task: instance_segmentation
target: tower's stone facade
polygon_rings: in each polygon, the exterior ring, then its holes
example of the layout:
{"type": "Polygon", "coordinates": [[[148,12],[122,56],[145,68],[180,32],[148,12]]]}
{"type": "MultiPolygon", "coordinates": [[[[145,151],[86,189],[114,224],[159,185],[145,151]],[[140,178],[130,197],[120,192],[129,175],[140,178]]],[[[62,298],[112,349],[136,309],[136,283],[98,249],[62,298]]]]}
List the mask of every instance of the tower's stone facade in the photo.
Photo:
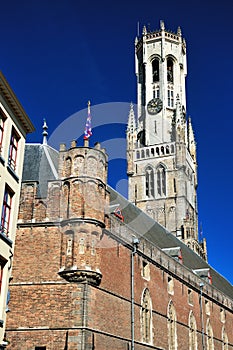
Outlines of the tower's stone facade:
{"type": "Polygon", "coordinates": [[[160,31],[148,32],[144,26],[142,38],[135,40],[136,69],[137,83],[137,119],[135,119],[134,112],[132,105],[129,115],[127,134],[127,150],[129,185],[129,200],[135,204],[165,227],[177,237],[181,239],[197,253],[207,260],[206,241],[199,242],[198,235],[198,219],[196,191],[197,185],[197,169],[196,146],[191,119],[186,120],[186,101],[185,78],[187,74],[186,51],[186,44],[179,27],[176,34],[166,30],[162,21],[160,31]]]}

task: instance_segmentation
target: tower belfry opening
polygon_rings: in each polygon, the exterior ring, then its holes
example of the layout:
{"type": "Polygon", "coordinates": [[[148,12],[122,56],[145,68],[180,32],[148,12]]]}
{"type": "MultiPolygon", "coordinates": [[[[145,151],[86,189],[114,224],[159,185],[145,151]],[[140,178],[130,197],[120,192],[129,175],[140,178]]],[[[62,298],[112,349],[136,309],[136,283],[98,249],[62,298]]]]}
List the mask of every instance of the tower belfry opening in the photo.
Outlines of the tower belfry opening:
{"type": "Polygon", "coordinates": [[[166,30],[163,20],[161,21],[159,30],[151,31],[144,26],[142,36],[135,39],[135,47],[137,86],[137,119],[131,105],[130,122],[133,127],[128,126],[127,133],[127,146],[129,189],[129,200],[134,203],[141,209],[151,215],[177,237],[183,241],[203,258],[207,261],[206,241],[199,242],[198,235],[197,184],[197,172],[196,145],[191,118],[186,119],[186,93],[185,80],[187,73],[186,43],[179,26],[176,33],[166,30]]]}

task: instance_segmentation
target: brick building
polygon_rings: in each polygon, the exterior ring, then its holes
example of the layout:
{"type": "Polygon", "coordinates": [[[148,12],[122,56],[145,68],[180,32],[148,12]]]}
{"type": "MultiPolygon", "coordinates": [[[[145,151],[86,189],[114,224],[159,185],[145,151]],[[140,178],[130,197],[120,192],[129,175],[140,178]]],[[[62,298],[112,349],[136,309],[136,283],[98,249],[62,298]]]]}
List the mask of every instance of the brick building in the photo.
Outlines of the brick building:
{"type": "Polygon", "coordinates": [[[186,124],[185,115],[185,43],[178,28],[177,34],[165,31],[163,21],[159,31],[148,34],[144,28],[143,37],[136,41],[138,89],[138,117],[136,122],[131,106],[127,134],[128,145],[127,149],[129,184],[129,202],[107,184],[107,171],[108,159],[105,151],[97,142],[94,148],[89,147],[88,140],[84,140],[84,145],[77,145],[74,140],[68,148],[61,143],[59,152],[47,145],[45,124],[43,144],[28,144],[26,148],[21,193],[11,289],[10,313],[7,326],[8,348],[14,350],[96,350],[191,349],[222,350],[233,349],[233,286],[208,264],[205,242],[198,242],[196,196],[196,155],[195,142],[190,120],[186,124]],[[171,99],[177,91],[177,81],[181,82],[175,104],[171,99]],[[149,54],[143,58],[143,52],[149,54]]]}

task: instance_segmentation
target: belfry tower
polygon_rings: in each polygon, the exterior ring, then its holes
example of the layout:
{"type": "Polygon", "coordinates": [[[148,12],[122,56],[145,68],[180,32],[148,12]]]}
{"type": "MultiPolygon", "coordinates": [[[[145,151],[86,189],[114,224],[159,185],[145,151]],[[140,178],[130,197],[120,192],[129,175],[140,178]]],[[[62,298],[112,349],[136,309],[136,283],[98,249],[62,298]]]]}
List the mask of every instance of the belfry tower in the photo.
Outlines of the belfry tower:
{"type": "Polygon", "coordinates": [[[186,101],[185,78],[187,74],[186,45],[179,26],[176,33],[166,30],[163,21],[161,21],[159,30],[151,32],[144,25],[142,37],[135,40],[135,52],[137,84],[137,120],[135,116],[132,104],[129,115],[127,133],[127,153],[129,184],[129,200],[134,203],[189,246],[207,261],[206,242],[198,242],[198,218],[196,193],[197,183],[197,170],[196,145],[191,120],[186,118],[186,101]]]}

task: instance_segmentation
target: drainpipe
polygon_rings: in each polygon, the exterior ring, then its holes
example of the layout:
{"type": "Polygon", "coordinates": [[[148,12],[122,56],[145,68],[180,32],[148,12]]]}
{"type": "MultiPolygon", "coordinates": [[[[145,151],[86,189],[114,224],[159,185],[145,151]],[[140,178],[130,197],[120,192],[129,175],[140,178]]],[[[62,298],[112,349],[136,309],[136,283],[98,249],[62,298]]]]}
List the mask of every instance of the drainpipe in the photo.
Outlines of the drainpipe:
{"type": "Polygon", "coordinates": [[[82,335],[81,346],[81,350],[85,350],[85,345],[86,347],[85,340],[85,335],[87,324],[87,293],[88,287],[87,283],[84,283],[83,288],[83,294],[82,317],[82,335]]]}
{"type": "Polygon", "coordinates": [[[202,281],[199,286],[200,286],[200,307],[201,323],[201,327],[202,343],[202,349],[205,350],[205,346],[204,331],[204,326],[203,313],[203,309],[202,296],[204,284],[202,281]]]}
{"type": "Polygon", "coordinates": [[[139,239],[135,237],[132,239],[133,249],[131,253],[131,350],[134,350],[135,330],[134,331],[135,326],[135,322],[134,317],[135,319],[134,312],[134,257],[137,251],[137,248],[139,243],[139,239]]]}

